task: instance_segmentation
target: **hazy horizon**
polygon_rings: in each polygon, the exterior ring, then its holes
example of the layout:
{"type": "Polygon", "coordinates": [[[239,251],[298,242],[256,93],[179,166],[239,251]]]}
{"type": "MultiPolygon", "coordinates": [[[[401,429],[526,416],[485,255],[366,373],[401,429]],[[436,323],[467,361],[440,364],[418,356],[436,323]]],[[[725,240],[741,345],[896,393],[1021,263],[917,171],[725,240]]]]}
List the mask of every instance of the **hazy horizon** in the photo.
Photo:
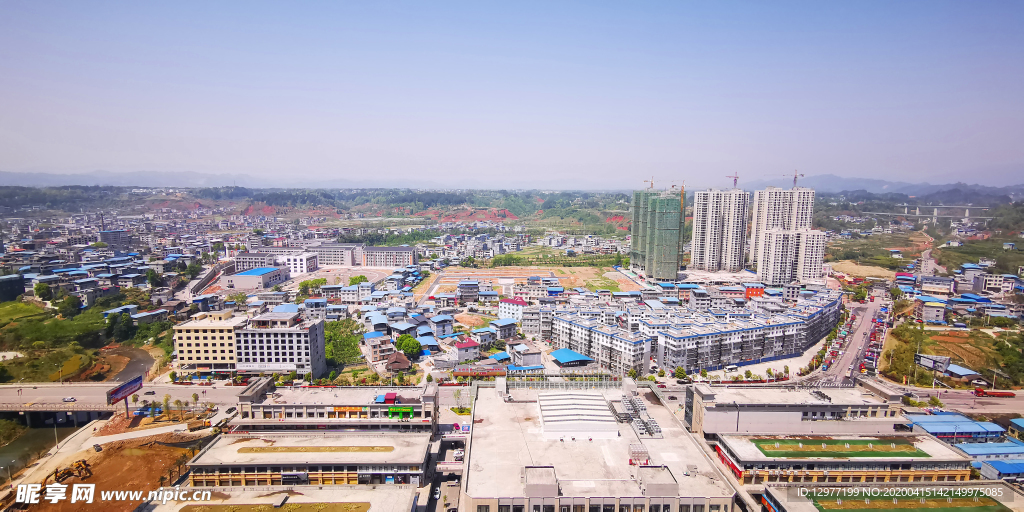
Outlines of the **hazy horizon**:
{"type": "Polygon", "coordinates": [[[257,179],[338,182],[387,187],[629,190],[643,188],[652,175],[660,185],[686,181],[687,188],[731,185],[730,174],[739,173],[741,183],[775,179],[791,172],[931,184],[962,182],[996,186],[1024,183],[1024,3],[1000,1],[984,3],[932,2],[642,4],[595,3],[279,4],[269,2],[142,4],[103,2],[0,3],[0,92],[0,171],[25,173],[180,172],[247,175],[257,179]]]}

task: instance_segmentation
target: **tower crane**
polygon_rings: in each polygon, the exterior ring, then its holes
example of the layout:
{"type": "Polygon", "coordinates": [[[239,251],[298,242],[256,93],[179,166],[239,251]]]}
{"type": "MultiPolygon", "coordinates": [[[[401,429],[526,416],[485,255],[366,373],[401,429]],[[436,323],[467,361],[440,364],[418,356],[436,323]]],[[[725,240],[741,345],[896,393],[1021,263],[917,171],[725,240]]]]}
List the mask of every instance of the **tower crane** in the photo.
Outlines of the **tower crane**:
{"type": "Polygon", "coordinates": [[[729,175],[725,176],[725,177],[734,179],[733,180],[733,188],[737,188],[738,177],[739,179],[738,173],[734,173],[734,175],[729,175]]]}

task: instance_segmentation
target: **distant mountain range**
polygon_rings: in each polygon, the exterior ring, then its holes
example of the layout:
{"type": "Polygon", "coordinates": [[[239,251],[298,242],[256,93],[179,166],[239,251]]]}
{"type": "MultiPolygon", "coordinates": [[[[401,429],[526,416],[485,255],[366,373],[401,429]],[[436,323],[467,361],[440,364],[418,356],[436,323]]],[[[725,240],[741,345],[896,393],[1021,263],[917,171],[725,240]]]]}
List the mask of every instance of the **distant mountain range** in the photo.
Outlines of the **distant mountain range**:
{"type": "MultiPolygon", "coordinates": [[[[969,202],[988,201],[1003,197],[1005,202],[1024,199],[1024,184],[999,187],[962,183],[940,184],[896,182],[875,179],[857,178],[848,178],[827,174],[803,177],[798,180],[798,185],[812,188],[821,193],[835,193],[857,191],[864,191],[875,194],[885,194],[889,193],[902,194],[936,202],[963,201],[969,202]]],[[[785,178],[747,182],[742,188],[746,190],[755,190],[770,186],[792,188],[792,180],[785,178]]]]}
{"type": "MultiPolygon", "coordinates": [[[[97,171],[92,173],[67,174],[0,172],[0,185],[41,187],[74,185],[89,186],[158,187],[179,187],[184,188],[205,187],[240,186],[251,188],[342,188],[381,187],[378,183],[352,181],[341,179],[314,180],[308,178],[298,182],[292,176],[272,177],[257,177],[241,174],[210,174],[194,172],[156,172],[120,173],[97,171]]],[[[798,180],[798,185],[812,188],[822,193],[833,193],[863,191],[874,194],[902,194],[933,202],[956,202],[969,203],[1018,201],[1024,199],[1024,184],[999,187],[961,183],[943,184],[913,183],[840,176],[827,174],[803,177],[798,180]]],[[[756,190],[771,186],[787,188],[792,186],[792,179],[778,178],[741,183],[743,190],[756,190]]],[[[402,182],[405,188],[443,188],[424,182],[402,182]]],[[[538,188],[548,189],[538,183],[538,188]]]]}

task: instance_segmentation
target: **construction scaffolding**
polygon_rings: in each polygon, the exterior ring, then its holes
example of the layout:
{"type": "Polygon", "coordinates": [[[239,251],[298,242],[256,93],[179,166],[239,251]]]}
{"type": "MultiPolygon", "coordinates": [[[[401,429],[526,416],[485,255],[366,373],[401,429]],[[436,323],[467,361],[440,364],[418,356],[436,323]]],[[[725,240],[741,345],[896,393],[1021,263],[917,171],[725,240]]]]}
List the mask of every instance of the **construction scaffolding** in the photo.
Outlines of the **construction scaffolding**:
{"type": "Polygon", "coordinates": [[[684,230],[684,190],[647,190],[634,192],[632,206],[631,245],[630,262],[631,270],[656,281],[675,281],[682,262],[684,230]]]}

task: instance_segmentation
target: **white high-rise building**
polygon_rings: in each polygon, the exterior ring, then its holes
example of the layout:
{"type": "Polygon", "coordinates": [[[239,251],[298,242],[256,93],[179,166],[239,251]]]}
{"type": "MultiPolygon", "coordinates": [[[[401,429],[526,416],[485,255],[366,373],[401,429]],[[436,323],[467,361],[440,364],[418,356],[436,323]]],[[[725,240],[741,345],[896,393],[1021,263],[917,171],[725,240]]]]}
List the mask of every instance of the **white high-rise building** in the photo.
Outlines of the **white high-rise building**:
{"type": "Polygon", "coordinates": [[[759,265],[762,259],[761,255],[764,233],[771,229],[794,230],[812,229],[813,225],[814,190],[802,187],[796,187],[792,189],[785,189],[774,187],[768,187],[767,189],[755,192],[753,197],[751,231],[752,244],[750,250],[750,261],[755,265],[759,265]]]}
{"type": "Polygon", "coordinates": [[[736,272],[743,269],[746,243],[747,217],[750,195],[740,189],[722,190],[709,189],[695,193],[691,253],[691,266],[699,270],[736,272]]]}
{"type": "Polygon", "coordinates": [[[767,286],[780,286],[796,281],[803,282],[819,280],[823,277],[823,262],[826,241],[825,232],[807,229],[791,230],[775,228],[761,232],[760,260],[756,262],[758,279],[767,286]]]}

